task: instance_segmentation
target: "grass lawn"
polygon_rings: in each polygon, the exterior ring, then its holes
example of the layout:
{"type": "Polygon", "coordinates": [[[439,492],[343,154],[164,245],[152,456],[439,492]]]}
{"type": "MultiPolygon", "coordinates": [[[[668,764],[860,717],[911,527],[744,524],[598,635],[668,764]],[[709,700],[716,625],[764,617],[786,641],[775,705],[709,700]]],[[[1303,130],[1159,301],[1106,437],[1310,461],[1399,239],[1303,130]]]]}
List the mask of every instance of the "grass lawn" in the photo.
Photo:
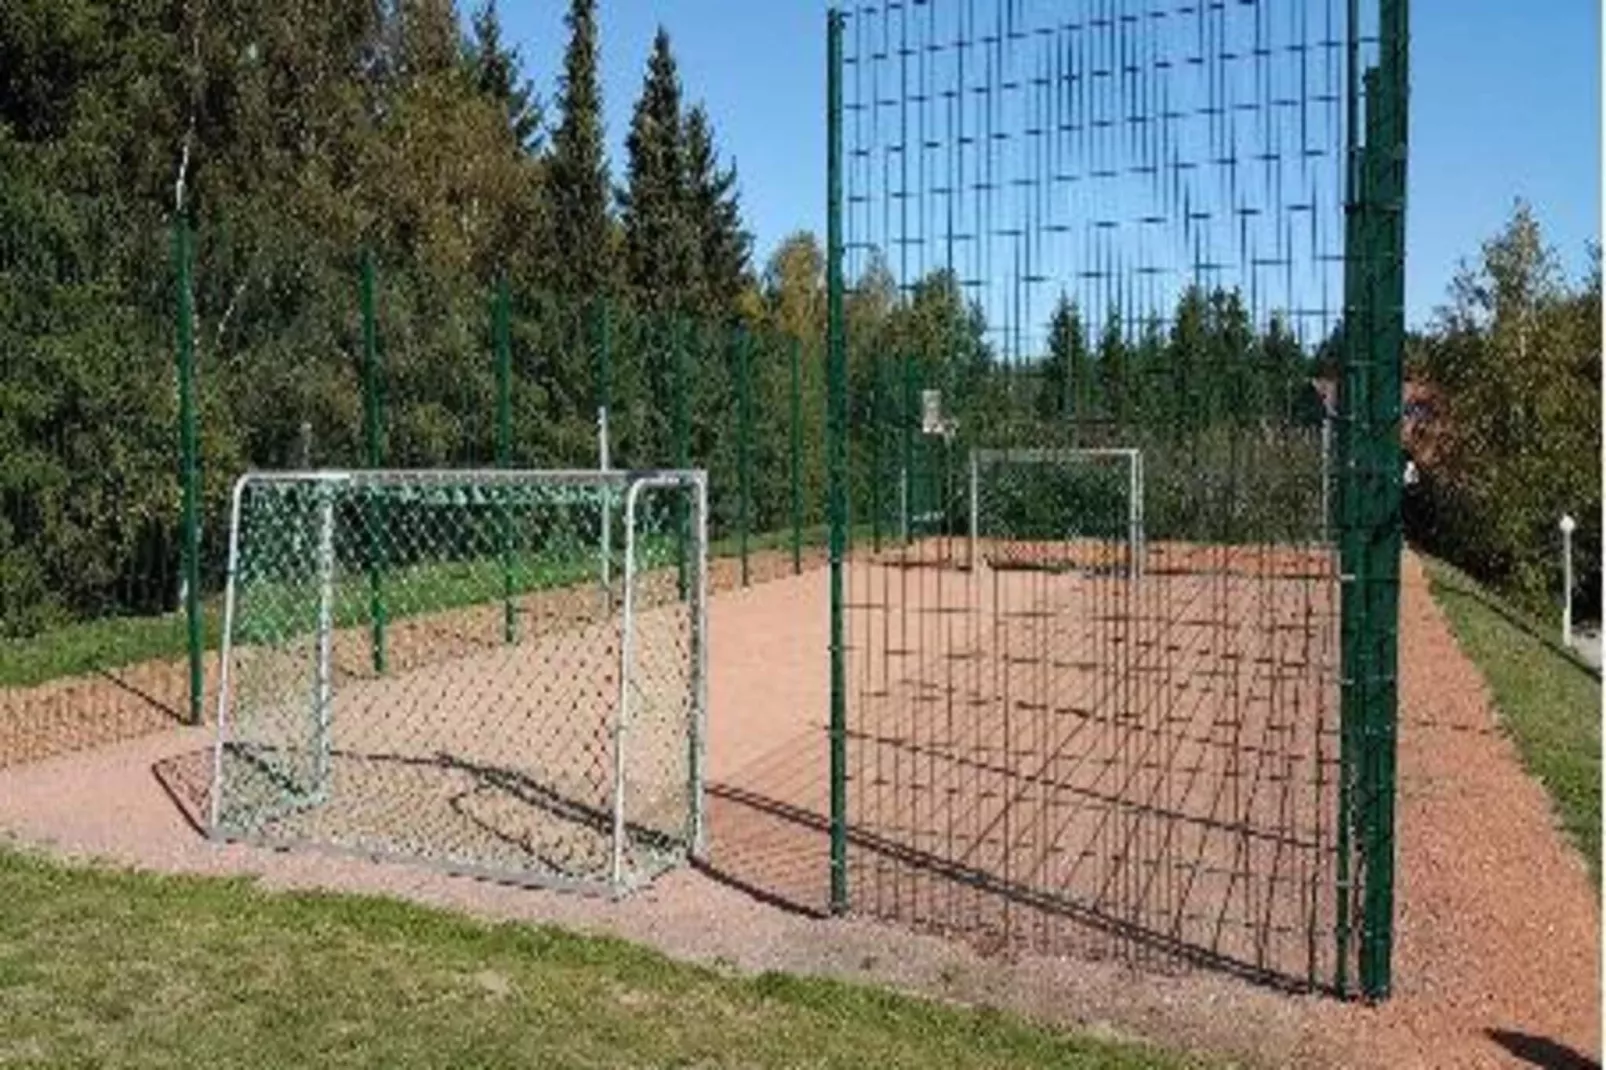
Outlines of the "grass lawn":
{"type": "Polygon", "coordinates": [[[1600,724],[1602,695],[1600,680],[1538,625],[1451,566],[1427,558],[1426,565],[1434,596],[1446,613],[1462,649],[1477,664],[1491,690],[1505,728],[1517,744],[1526,767],[1548,790],[1565,831],[1586,858],[1597,883],[1600,878],[1601,817],[1600,806],[1600,724]]]}
{"type": "Polygon", "coordinates": [[[738,977],[680,963],[623,942],[513,924],[495,925],[387,899],[264,892],[243,881],[167,877],[76,867],[0,848],[0,1064],[11,1065],[690,1067],[1174,1067],[1200,1064],[1141,1046],[1047,1031],[998,1012],[948,1008],[865,987],[776,975],[738,977]]]}
{"type": "MultiPolygon", "coordinates": [[[[29,687],[55,679],[74,677],[154,660],[181,661],[187,654],[187,633],[182,612],[159,616],[113,617],[70,624],[26,639],[0,640],[0,687],[29,687]]],[[[465,606],[498,604],[504,594],[502,560],[493,557],[388,570],[385,574],[386,608],[391,621],[465,606]]],[[[514,591],[521,594],[583,581],[595,573],[594,562],[527,555],[514,560],[514,591]]],[[[368,577],[360,571],[344,574],[336,598],[335,626],[348,627],[369,621],[368,577]]],[[[222,640],[222,596],[212,594],[202,604],[204,649],[215,652],[222,640]]],[[[753,533],[748,540],[748,553],[791,552],[792,534],[788,531],[753,533]]],[[[647,567],[666,567],[673,559],[670,540],[662,537],[645,545],[639,559],[647,567]]],[[[709,559],[737,558],[742,553],[739,535],[710,541],[709,559]]],[[[822,545],[827,532],[822,527],[803,529],[800,544],[806,549],[822,545]]],[[[316,602],[309,594],[300,601],[309,628],[315,619],[316,602]]],[[[623,554],[622,535],[613,550],[616,558],[623,554]]]]}

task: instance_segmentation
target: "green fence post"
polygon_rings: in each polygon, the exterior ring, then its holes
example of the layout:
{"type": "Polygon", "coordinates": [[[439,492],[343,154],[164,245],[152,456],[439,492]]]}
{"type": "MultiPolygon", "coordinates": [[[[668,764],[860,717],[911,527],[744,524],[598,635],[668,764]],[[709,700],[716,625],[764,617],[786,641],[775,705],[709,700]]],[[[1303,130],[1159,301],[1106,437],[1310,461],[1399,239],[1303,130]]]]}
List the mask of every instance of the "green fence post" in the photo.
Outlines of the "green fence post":
{"type": "MultiPolygon", "coordinates": [[[[670,321],[671,368],[672,384],[672,429],[674,462],[676,469],[685,470],[690,469],[690,429],[686,350],[686,325],[680,314],[676,313],[670,321]]],[[[683,602],[688,596],[688,551],[690,540],[690,519],[689,504],[682,495],[677,495],[677,595],[683,602]]]]}
{"type": "Polygon", "coordinates": [[[189,677],[189,713],[191,724],[200,725],[203,719],[203,640],[200,599],[198,435],[195,390],[194,315],[191,235],[187,219],[180,212],[175,221],[174,239],[178,284],[178,348],[180,471],[182,502],[182,559],[189,677]]]}
{"type": "MultiPolygon", "coordinates": [[[[607,471],[612,468],[610,415],[611,389],[611,352],[610,309],[607,296],[597,297],[593,309],[597,349],[596,364],[598,459],[598,470],[607,471]]],[[[612,525],[613,511],[610,493],[605,487],[601,497],[601,554],[600,571],[605,603],[611,610],[612,604],[612,525]]]]}
{"type": "Polygon", "coordinates": [[[750,584],[749,563],[749,544],[751,524],[752,468],[751,355],[751,337],[747,327],[737,327],[736,339],[738,370],[738,397],[739,494],[739,528],[741,583],[744,588],[750,584]]]}
{"type": "MultiPolygon", "coordinates": [[[[382,431],[382,406],[375,306],[375,269],[372,249],[365,249],[362,262],[360,293],[363,338],[364,368],[363,390],[365,435],[368,467],[376,470],[383,467],[382,431]]],[[[371,638],[373,667],[376,673],[386,672],[386,608],[383,589],[384,553],[383,510],[370,508],[368,516],[371,638]]]]}
{"type": "Polygon", "coordinates": [[[802,443],[801,426],[801,340],[794,337],[791,341],[791,377],[790,420],[792,557],[794,576],[801,573],[802,511],[801,486],[802,443]]]}
{"type": "Polygon", "coordinates": [[[915,479],[914,468],[915,368],[907,349],[901,357],[902,378],[901,443],[900,516],[900,535],[905,548],[909,545],[914,534],[911,516],[914,509],[914,493],[915,479]]]}
{"type": "Polygon", "coordinates": [[[1379,65],[1367,73],[1368,218],[1371,232],[1370,325],[1367,400],[1369,404],[1369,457],[1372,473],[1367,538],[1369,544],[1365,649],[1367,656],[1365,767],[1368,800],[1364,926],[1360,968],[1363,994],[1372,1001],[1387,999],[1392,983],[1398,670],[1398,599],[1403,455],[1400,446],[1404,329],[1403,228],[1407,150],[1408,46],[1408,0],[1380,0],[1379,65]]]}
{"type": "Polygon", "coordinates": [[[830,700],[829,723],[830,761],[830,907],[837,914],[848,910],[846,755],[846,710],[843,579],[847,516],[846,501],[847,460],[846,445],[845,326],[843,314],[843,242],[841,204],[843,14],[834,7],[828,14],[828,228],[827,249],[829,350],[828,355],[828,432],[830,500],[830,700]]]}
{"type": "Polygon", "coordinates": [[[1359,125],[1360,0],[1348,0],[1346,169],[1343,363],[1338,385],[1337,451],[1338,455],[1337,508],[1339,526],[1340,626],[1340,733],[1335,891],[1335,988],[1341,993],[1348,992],[1352,929],[1353,839],[1356,822],[1356,752],[1358,740],[1361,621],[1365,612],[1357,590],[1364,571],[1358,516],[1360,493],[1357,450],[1362,389],[1362,340],[1365,336],[1363,287],[1365,247],[1362,150],[1359,125]]]}
{"type": "MultiPolygon", "coordinates": [[[[504,272],[497,282],[494,306],[497,394],[497,466],[503,469],[511,469],[511,377],[510,300],[508,280],[504,272]]],[[[504,506],[501,532],[503,567],[504,624],[504,641],[510,645],[517,640],[512,518],[504,506]]]]}

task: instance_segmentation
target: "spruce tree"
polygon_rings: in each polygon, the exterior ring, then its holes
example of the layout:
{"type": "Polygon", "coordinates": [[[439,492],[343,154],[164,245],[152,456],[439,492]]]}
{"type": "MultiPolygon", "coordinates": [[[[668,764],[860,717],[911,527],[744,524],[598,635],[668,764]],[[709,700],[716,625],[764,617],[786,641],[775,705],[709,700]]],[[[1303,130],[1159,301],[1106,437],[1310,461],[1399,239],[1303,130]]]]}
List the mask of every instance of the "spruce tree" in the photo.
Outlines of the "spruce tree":
{"type": "Polygon", "coordinates": [[[626,283],[633,297],[646,308],[688,308],[693,300],[693,287],[697,274],[697,235],[693,223],[681,113],[681,85],[668,34],[661,26],[655,36],[641,94],[636,103],[627,142],[627,186],[619,191],[624,235],[626,283]]]}
{"type": "Polygon", "coordinates": [[[1108,415],[1119,423],[1124,423],[1130,414],[1131,354],[1126,339],[1119,309],[1112,307],[1107,317],[1099,344],[1098,363],[1103,395],[1108,415]]]}
{"type": "Polygon", "coordinates": [[[506,111],[510,131],[520,146],[527,152],[534,152],[539,146],[542,117],[539,101],[530,82],[520,76],[518,51],[504,44],[496,0],[484,0],[472,15],[472,37],[468,52],[471,73],[480,92],[500,102],[506,111]]]}
{"type": "Polygon", "coordinates": [[[1090,394],[1090,363],[1084,329],[1078,308],[1067,295],[1062,294],[1051,319],[1048,355],[1044,363],[1042,381],[1038,394],[1038,412],[1046,418],[1072,419],[1087,416],[1088,398],[1090,394]]]}
{"type": "Polygon", "coordinates": [[[743,227],[737,189],[737,175],[734,163],[726,169],[720,167],[711,124],[702,104],[693,108],[683,124],[691,218],[695,229],[699,255],[699,302],[705,312],[725,316],[735,311],[739,297],[750,282],[752,237],[743,227]]]}
{"type": "Polygon", "coordinates": [[[598,75],[598,41],[595,0],[572,0],[566,21],[570,34],[558,102],[560,121],[554,136],[546,183],[549,252],[555,260],[553,288],[562,293],[588,296],[607,292],[612,282],[612,247],[609,211],[609,176],[605,154],[601,88],[598,75]]]}

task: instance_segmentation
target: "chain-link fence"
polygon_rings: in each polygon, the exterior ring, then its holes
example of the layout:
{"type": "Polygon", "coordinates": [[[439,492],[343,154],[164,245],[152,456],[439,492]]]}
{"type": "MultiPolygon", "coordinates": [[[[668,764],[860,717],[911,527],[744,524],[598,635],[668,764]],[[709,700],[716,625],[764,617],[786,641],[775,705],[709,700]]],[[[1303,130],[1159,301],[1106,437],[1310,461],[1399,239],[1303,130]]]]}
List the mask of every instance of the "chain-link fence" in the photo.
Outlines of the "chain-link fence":
{"type": "Polygon", "coordinates": [[[703,737],[705,718],[707,495],[702,473],[463,472],[254,475],[239,482],[234,501],[211,821],[215,835],[280,845],[314,845],[541,884],[635,887],[697,849],[701,835],[703,737]]]}

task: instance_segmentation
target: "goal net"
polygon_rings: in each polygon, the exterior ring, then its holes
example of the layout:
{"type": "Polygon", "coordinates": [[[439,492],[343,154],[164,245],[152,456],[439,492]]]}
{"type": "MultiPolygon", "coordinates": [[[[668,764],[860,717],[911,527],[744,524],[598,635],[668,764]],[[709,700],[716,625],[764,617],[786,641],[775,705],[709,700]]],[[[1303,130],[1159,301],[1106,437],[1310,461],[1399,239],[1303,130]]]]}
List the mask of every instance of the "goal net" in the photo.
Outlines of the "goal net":
{"type": "Polygon", "coordinates": [[[234,491],[210,821],[214,836],[288,846],[306,845],[413,861],[524,883],[593,886],[624,892],[700,850],[703,824],[702,761],[706,704],[706,481],[702,472],[484,472],[262,473],[241,478],[234,491]]]}
{"type": "Polygon", "coordinates": [[[1142,576],[1144,557],[1144,492],[1142,451],[1131,448],[1021,448],[971,450],[969,468],[969,558],[971,567],[1117,571],[1133,579],[1142,576]]]}

